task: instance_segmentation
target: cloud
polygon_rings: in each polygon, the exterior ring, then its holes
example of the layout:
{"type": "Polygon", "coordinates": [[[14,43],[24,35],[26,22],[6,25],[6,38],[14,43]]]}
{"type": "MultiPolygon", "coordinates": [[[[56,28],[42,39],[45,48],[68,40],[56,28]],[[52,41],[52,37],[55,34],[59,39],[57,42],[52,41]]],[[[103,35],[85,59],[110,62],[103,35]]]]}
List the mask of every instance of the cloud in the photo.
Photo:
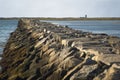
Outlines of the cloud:
{"type": "Polygon", "coordinates": [[[21,16],[25,17],[23,16],[34,17],[76,17],[85,16],[83,15],[88,14],[88,16],[93,17],[104,17],[104,16],[108,17],[115,16],[119,17],[120,15],[119,7],[120,9],[120,7],[119,3],[120,5],[120,0],[0,0],[0,16],[3,17],[1,16],[8,17],[17,17],[21,16]]]}

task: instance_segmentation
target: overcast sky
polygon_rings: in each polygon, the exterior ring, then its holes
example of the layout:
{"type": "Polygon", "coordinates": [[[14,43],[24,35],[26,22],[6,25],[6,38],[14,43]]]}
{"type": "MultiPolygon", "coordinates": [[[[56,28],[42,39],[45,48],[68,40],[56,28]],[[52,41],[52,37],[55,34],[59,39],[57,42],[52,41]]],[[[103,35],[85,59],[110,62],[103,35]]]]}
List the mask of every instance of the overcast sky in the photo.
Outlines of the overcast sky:
{"type": "Polygon", "coordinates": [[[0,0],[0,17],[80,17],[85,15],[86,13],[88,16],[89,17],[120,17],[120,0],[0,0]]]}

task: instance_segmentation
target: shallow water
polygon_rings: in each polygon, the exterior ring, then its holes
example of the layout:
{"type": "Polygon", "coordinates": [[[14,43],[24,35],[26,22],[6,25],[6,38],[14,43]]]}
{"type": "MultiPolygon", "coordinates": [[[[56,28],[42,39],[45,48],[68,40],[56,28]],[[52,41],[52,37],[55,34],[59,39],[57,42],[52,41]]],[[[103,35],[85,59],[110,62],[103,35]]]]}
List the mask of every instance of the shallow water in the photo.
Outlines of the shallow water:
{"type": "Polygon", "coordinates": [[[18,21],[16,20],[0,20],[0,55],[2,53],[3,49],[3,48],[5,45],[5,44],[9,37],[10,33],[14,31],[16,29],[18,21]]]}

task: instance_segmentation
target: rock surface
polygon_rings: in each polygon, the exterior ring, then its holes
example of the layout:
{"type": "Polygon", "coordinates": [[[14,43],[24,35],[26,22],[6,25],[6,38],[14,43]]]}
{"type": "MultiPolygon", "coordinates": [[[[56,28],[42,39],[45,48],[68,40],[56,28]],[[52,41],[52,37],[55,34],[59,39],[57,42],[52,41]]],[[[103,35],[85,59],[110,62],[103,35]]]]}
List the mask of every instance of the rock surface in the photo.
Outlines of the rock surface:
{"type": "Polygon", "coordinates": [[[1,61],[2,70],[0,74],[0,80],[120,80],[120,76],[119,78],[120,72],[120,39],[116,37],[105,35],[107,34],[93,34],[88,32],[84,32],[76,30],[66,27],[49,23],[43,22],[38,21],[40,20],[26,19],[21,19],[18,24],[18,28],[12,33],[5,47],[2,60],[1,61]]]}

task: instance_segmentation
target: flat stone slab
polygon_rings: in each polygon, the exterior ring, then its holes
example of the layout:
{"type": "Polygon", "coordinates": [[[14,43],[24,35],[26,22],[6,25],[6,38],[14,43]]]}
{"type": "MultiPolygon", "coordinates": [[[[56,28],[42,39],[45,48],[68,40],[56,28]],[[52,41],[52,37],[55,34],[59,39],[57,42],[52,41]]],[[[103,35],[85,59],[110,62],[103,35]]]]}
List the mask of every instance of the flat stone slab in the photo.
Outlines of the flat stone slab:
{"type": "Polygon", "coordinates": [[[114,63],[120,63],[120,55],[116,54],[100,54],[102,55],[97,55],[92,58],[94,60],[98,62],[101,62],[107,65],[110,65],[114,63]]]}

